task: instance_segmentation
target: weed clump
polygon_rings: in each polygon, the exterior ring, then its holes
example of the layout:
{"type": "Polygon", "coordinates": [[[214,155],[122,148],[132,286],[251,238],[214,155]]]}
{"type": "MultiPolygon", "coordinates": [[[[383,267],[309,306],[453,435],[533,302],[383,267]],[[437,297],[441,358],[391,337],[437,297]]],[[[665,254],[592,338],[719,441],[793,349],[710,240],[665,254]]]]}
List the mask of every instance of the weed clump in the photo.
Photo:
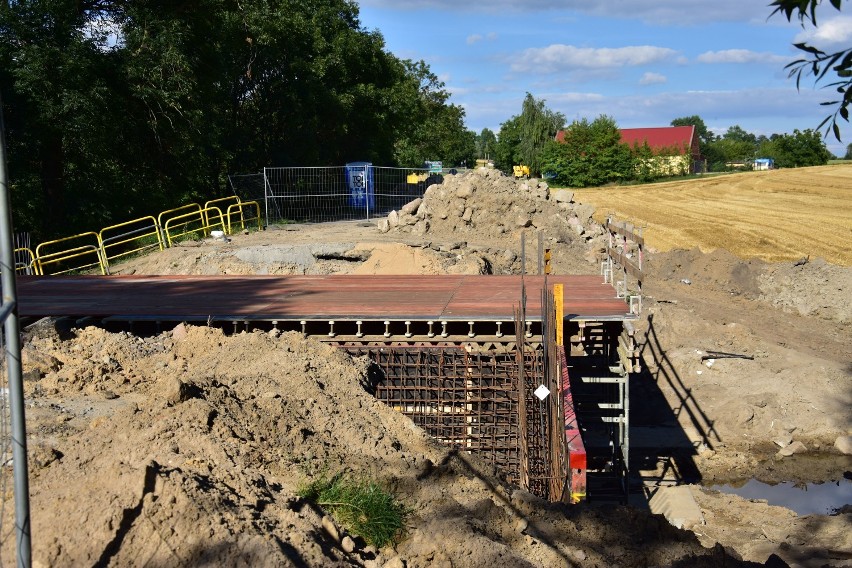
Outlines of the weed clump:
{"type": "Polygon", "coordinates": [[[366,480],[348,480],[339,474],[329,478],[323,475],[298,491],[302,498],[313,502],[330,513],[338,523],[351,533],[361,536],[367,543],[379,548],[395,542],[404,534],[406,521],[411,512],[391,494],[372,481],[366,480]]]}

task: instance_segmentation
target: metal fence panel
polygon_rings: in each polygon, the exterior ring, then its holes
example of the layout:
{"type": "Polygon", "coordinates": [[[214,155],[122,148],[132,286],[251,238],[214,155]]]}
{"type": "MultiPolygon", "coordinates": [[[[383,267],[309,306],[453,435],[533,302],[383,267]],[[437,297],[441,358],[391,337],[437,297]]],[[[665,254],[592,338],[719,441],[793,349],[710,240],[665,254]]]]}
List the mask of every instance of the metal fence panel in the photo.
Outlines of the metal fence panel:
{"type": "MultiPolygon", "coordinates": [[[[260,200],[268,224],[292,222],[320,222],[350,220],[369,220],[384,216],[412,200],[422,196],[428,186],[443,181],[442,174],[431,174],[424,169],[387,168],[361,164],[336,167],[311,167],[265,168],[263,175],[263,196],[260,200]]],[[[252,176],[231,176],[233,190],[243,199],[252,199],[256,181],[252,176]]]]}

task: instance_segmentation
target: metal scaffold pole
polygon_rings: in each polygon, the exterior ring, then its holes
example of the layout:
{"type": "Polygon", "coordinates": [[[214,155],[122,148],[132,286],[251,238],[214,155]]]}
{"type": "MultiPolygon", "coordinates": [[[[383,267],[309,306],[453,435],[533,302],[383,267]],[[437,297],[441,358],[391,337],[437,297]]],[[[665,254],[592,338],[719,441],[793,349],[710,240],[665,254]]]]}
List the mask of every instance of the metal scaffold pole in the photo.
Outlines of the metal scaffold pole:
{"type": "Polygon", "coordinates": [[[16,531],[17,566],[25,568],[31,567],[30,514],[26,436],[21,357],[20,331],[18,317],[16,279],[10,196],[8,182],[5,131],[2,109],[2,98],[0,98],[0,277],[2,284],[2,309],[0,317],[4,318],[4,328],[11,423],[16,531]]]}

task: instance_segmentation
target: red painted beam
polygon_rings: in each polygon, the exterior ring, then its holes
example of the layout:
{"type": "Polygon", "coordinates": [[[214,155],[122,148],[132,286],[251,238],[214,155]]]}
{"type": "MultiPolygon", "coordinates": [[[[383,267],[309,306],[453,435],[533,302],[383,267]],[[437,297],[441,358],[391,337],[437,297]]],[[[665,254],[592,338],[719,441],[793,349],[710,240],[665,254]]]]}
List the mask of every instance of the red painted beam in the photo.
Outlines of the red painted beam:
{"type": "Polygon", "coordinates": [[[567,359],[564,346],[557,346],[561,371],[560,384],[565,425],[565,434],[568,468],[567,483],[570,489],[568,493],[571,504],[578,503],[586,498],[587,479],[587,456],[578,421],[568,372],[567,359]]]}

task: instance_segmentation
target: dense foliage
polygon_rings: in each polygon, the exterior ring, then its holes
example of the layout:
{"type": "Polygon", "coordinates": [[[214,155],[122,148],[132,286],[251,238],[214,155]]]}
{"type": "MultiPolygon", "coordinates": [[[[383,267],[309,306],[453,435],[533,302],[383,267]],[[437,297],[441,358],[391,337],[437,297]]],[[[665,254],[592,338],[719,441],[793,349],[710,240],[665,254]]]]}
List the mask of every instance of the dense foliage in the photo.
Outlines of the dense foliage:
{"type": "Polygon", "coordinates": [[[264,166],[340,165],[362,159],[380,165],[421,165],[424,160],[440,159],[451,165],[475,158],[475,135],[464,128],[464,110],[448,102],[448,93],[423,62],[402,61],[386,51],[381,34],[361,28],[356,3],[348,0],[278,0],[240,3],[229,0],[192,0],[187,2],[96,0],[25,0],[0,4],[0,75],[16,229],[33,231],[38,238],[69,234],[160,211],[176,204],[218,196],[225,189],[227,173],[255,172],[264,166]]]}
{"type": "Polygon", "coordinates": [[[552,141],[545,148],[541,158],[542,168],[554,179],[555,183],[570,187],[580,187],[597,186],[612,182],[621,182],[631,179],[633,175],[633,158],[630,147],[620,141],[620,132],[614,120],[606,116],[601,116],[590,123],[585,119],[574,122],[565,129],[563,142],[552,141]]]}

